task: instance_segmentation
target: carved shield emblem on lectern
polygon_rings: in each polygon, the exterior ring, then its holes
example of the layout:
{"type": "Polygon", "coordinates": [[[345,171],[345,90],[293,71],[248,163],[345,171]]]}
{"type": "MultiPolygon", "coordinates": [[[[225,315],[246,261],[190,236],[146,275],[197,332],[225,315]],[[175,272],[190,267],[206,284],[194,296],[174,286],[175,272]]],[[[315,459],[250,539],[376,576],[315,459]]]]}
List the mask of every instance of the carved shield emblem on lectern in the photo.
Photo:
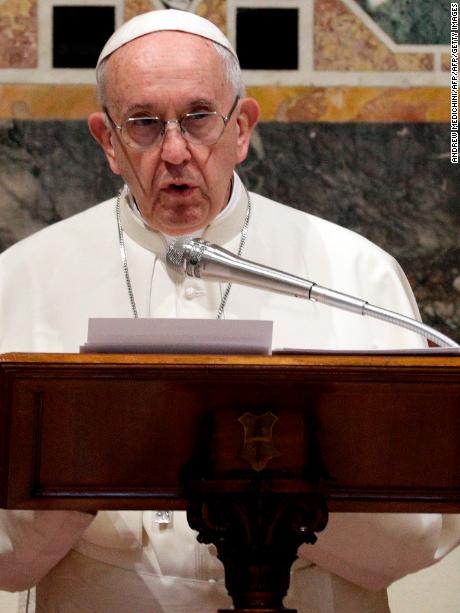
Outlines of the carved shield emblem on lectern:
{"type": "Polygon", "coordinates": [[[279,451],[275,448],[273,441],[273,426],[279,418],[270,411],[262,415],[257,415],[247,412],[238,418],[244,429],[244,439],[240,457],[249,462],[252,468],[258,472],[265,468],[270,460],[281,455],[279,451]]]}

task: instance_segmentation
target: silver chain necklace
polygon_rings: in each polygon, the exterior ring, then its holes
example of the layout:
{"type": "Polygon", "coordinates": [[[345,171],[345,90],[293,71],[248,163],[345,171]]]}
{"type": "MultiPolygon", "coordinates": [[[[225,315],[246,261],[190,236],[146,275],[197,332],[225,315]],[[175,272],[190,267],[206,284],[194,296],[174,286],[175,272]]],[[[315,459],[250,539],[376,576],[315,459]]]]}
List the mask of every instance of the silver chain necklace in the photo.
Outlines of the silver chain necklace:
{"type": "MultiPolygon", "coordinates": [[[[134,318],[138,318],[138,313],[135,301],[134,294],[130,277],[126,253],[124,238],[124,233],[121,220],[120,206],[121,200],[121,196],[123,189],[120,189],[116,203],[116,216],[118,231],[119,244],[122,266],[131,307],[132,313],[134,318]]],[[[241,231],[241,237],[237,255],[241,256],[246,242],[251,212],[251,202],[249,193],[245,185],[243,185],[247,198],[247,207],[245,217],[241,231]]],[[[232,285],[231,281],[227,285],[217,312],[216,319],[221,319],[229,296],[232,285]]]]}

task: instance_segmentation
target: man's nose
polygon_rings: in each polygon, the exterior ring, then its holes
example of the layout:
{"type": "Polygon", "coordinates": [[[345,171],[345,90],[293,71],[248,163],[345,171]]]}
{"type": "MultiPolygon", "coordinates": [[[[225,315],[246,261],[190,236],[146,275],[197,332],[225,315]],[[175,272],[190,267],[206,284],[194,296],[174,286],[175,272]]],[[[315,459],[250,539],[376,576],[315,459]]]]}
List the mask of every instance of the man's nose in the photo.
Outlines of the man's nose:
{"type": "Polygon", "coordinates": [[[190,159],[190,152],[187,141],[182,134],[178,120],[170,120],[165,123],[165,131],[161,147],[161,156],[163,161],[173,164],[180,164],[190,159]]]}

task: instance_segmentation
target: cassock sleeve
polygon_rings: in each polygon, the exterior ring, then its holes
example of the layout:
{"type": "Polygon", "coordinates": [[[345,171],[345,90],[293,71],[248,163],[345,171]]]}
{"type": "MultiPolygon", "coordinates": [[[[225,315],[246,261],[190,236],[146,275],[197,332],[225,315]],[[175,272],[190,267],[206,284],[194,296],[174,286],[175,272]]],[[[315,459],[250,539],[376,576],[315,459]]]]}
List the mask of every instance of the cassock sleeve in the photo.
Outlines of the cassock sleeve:
{"type": "Polygon", "coordinates": [[[68,552],[79,539],[94,518],[91,514],[72,511],[8,511],[0,510],[0,589],[13,592],[28,589],[40,581],[68,552]]]}
{"type": "Polygon", "coordinates": [[[460,515],[420,514],[389,514],[335,513],[330,516],[328,524],[323,533],[319,533],[317,542],[313,545],[301,545],[298,556],[367,589],[376,590],[381,589],[407,574],[414,572],[437,562],[460,542],[460,515]]]}

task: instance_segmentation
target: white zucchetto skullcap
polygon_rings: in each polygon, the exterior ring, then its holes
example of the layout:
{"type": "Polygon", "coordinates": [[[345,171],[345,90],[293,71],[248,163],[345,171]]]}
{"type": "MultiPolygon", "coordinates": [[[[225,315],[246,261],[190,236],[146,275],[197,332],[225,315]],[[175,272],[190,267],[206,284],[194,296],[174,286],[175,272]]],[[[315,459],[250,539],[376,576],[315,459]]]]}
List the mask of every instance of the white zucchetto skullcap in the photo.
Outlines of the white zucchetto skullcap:
{"type": "Polygon", "coordinates": [[[208,20],[193,13],[174,9],[154,10],[139,15],[124,23],[119,29],[114,32],[105,45],[98,59],[97,65],[116,50],[131,41],[144,35],[160,31],[179,31],[197,35],[215,42],[226,48],[237,58],[236,54],[229,41],[219,28],[208,20]]]}

